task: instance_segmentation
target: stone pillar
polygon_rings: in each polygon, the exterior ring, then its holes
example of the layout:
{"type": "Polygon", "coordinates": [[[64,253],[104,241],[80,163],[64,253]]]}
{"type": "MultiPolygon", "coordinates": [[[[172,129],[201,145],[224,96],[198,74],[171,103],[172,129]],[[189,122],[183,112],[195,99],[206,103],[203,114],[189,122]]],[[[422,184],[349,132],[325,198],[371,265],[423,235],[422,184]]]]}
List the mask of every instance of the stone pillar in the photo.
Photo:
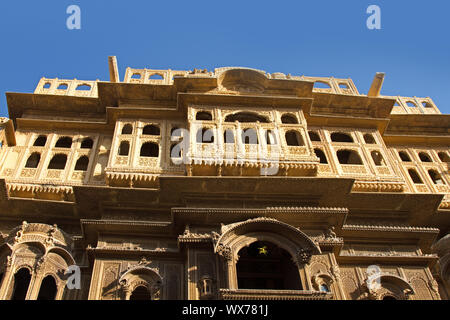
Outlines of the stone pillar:
{"type": "Polygon", "coordinates": [[[0,288],[0,300],[5,300],[8,298],[7,295],[9,287],[12,281],[12,277],[14,276],[12,272],[12,260],[11,256],[8,256],[7,259],[6,267],[3,278],[0,288]]]}
{"type": "Polygon", "coordinates": [[[433,245],[432,248],[433,252],[438,254],[439,258],[440,277],[444,286],[444,289],[448,297],[450,294],[450,234],[448,234],[442,238],[433,245]]]}

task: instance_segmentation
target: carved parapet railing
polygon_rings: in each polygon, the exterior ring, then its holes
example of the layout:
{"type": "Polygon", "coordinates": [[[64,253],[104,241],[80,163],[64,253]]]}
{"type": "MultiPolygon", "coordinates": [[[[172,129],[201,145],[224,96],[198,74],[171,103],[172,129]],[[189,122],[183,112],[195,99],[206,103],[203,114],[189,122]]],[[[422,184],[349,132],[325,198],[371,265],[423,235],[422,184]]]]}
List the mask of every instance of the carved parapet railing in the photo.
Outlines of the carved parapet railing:
{"type": "Polygon", "coordinates": [[[38,84],[35,90],[34,94],[62,95],[69,96],[87,97],[98,98],[98,89],[97,85],[98,81],[89,81],[73,79],[73,80],[60,79],[56,78],[54,79],[42,78],[38,84]]]}
{"type": "Polygon", "coordinates": [[[129,157],[127,156],[116,156],[116,158],[114,164],[117,165],[122,165],[120,166],[126,165],[124,166],[128,165],[129,159],[129,157]]]}
{"type": "Polygon", "coordinates": [[[356,181],[353,186],[352,191],[355,192],[402,192],[404,191],[406,186],[404,183],[398,182],[380,182],[360,181],[356,181]]]}
{"type": "Polygon", "coordinates": [[[391,173],[389,167],[385,166],[377,166],[376,169],[378,175],[390,175],[391,173]]]}
{"type": "Polygon", "coordinates": [[[416,192],[423,193],[429,193],[430,191],[426,185],[424,184],[414,184],[414,189],[415,187],[416,192]]]}
{"type": "Polygon", "coordinates": [[[46,179],[51,179],[60,180],[62,178],[62,174],[64,171],[65,170],[48,169],[46,175],[46,179]]]}
{"type": "Polygon", "coordinates": [[[139,166],[146,167],[155,167],[159,166],[159,158],[153,157],[140,157],[139,160],[139,166]]]}
{"type": "Polygon", "coordinates": [[[142,69],[137,69],[127,68],[124,81],[125,83],[146,84],[173,84],[174,77],[182,77],[187,76],[189,72],[187,71],[164,70],[142,69]]]}
{"type": "Polygon", "coordinates": [[[366,174],[367,172],[366,168],[362,165],[347,165],[343,164],[341,166],[343,173],[348,174],[366,174]]]}
{"type": "Polygon", "coordinates": [[[219,299],[228,300],[327,300],[332,299],[332,294],[325,292],[302,290],[269,290],[247,289],[219,289],[219,299]]]}
{"type": "Polygon", "coordinates": [[[32,168],[24,168],[21,172],[20,177],[23,178],[34,178],[36,176],[37,170],[38,169],[32,168]]]}

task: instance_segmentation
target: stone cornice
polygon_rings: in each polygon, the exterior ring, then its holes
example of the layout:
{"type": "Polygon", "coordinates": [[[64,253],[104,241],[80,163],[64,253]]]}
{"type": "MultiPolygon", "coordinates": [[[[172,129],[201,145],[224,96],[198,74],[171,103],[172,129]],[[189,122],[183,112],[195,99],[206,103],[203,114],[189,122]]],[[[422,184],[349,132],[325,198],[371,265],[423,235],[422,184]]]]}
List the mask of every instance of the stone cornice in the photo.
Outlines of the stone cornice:
{"type": "Polygon", "coordinates": [[[193,213],[206,214],[225,213],[238,214],[242,213],[259,215],[263,215],[266,213],[279,213],[302,214],[342,214],[344,215],[348,213],[348,209],[344,208],[311,207],[269,207],[262,209],[252,209],[230,208],[173,208],[172,212],[176,214],[188,214],[193,213]]]}
{"type": "Polygon", "coordinates": [[[428,227],[421,227],[399,226],[388,226],[366,225],[344,225],[342,228],[343,231],[373,231],[378,232],[376,231],[399,232],[414,232],[438,234],[440,229],[428,227]]]}
{"type": "Polygon", "coordinates": [[[220,297],[225,300],[327,300],[332,298],[332,294],[323,292],[302,290],[267,290],[245,289],[220,289],[219,292],[220,297]]]}

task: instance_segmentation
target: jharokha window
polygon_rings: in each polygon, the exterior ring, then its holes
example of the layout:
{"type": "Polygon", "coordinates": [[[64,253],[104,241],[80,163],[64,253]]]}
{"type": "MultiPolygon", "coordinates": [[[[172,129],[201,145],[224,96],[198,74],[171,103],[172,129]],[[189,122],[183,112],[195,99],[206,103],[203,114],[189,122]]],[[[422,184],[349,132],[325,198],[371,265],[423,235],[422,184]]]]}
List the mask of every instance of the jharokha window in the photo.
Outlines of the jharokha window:
{"type": "Polygon", "coordinates": [[[41,157],[39,153],[33,153],[28,159],[25,166],[27,168],[37,168],[39,164],[41,157]]]}
{"type": "Polygon", "coordinates": [[[39,136],[35,141],[33,146],[38,147],[43,147],[45,146],[47,141],[47,137],[45,136],[39,136]]]}
{"type": "Polygon", "coordinates": [[[340,164],[353,165],[363,165],[363,163],[360,157],[356,151],[350,150],[340,150],[337,152],[337,156],[340,164]]]}
{"type": "Polygon", "coordinates": [[[73,140],[69,137],[61,137],[57,142],[55,146],[57,148],[71,148],[73,140]]]}
{"type": "Polygon", "coordinates": [[[48,169],[63,170],[64,170],[67,162],[67,155],[62,154],[58,154],[54,156],[50,162],[48,169]]]}
{"type": "Polygon", "coordinates": [[[297,131],[292,131],[294,130],[286,132],[285,136],[287,145],[290,146],[304,146],[304,143],[302,138],[299,132],[297,131]]]}

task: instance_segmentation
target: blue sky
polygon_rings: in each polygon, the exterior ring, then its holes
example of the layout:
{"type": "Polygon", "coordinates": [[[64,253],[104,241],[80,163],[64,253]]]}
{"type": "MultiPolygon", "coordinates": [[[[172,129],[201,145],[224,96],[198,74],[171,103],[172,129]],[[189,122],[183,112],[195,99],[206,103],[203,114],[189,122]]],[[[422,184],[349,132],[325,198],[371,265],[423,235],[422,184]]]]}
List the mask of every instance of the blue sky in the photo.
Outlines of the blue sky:
{"type": "Polygon", "coordinates": [[[194,68],[209,69],[222,66],[243,66],[295,75],[349,77],[353,79],[360,92],[366,94],[376,72],[387,72],[382,94],[425,97],[430,96],[443,113],[450,114],[450,25],[448,21],[450,13],[450,2],[442,0],[424,1],[382,0],[308,1],[243,1],[216,1],[70,0],[48,0],[32,1],[0,1],[0,33],[1,37],[0,64],[0,115],[7,115],[5,92],[32,92],[41,77],[92,80],[109,80],[107,56],[117,55],[122,80],[126,67],[190,70],[194,68]],[[68,30],[66,26],[66,8],[73,4],[79,5],[82,13],[82,30],[68,30]],[[370,30],[366,27],[367,7],[372,4],[380,6],[382,30],[370,30]]]}

